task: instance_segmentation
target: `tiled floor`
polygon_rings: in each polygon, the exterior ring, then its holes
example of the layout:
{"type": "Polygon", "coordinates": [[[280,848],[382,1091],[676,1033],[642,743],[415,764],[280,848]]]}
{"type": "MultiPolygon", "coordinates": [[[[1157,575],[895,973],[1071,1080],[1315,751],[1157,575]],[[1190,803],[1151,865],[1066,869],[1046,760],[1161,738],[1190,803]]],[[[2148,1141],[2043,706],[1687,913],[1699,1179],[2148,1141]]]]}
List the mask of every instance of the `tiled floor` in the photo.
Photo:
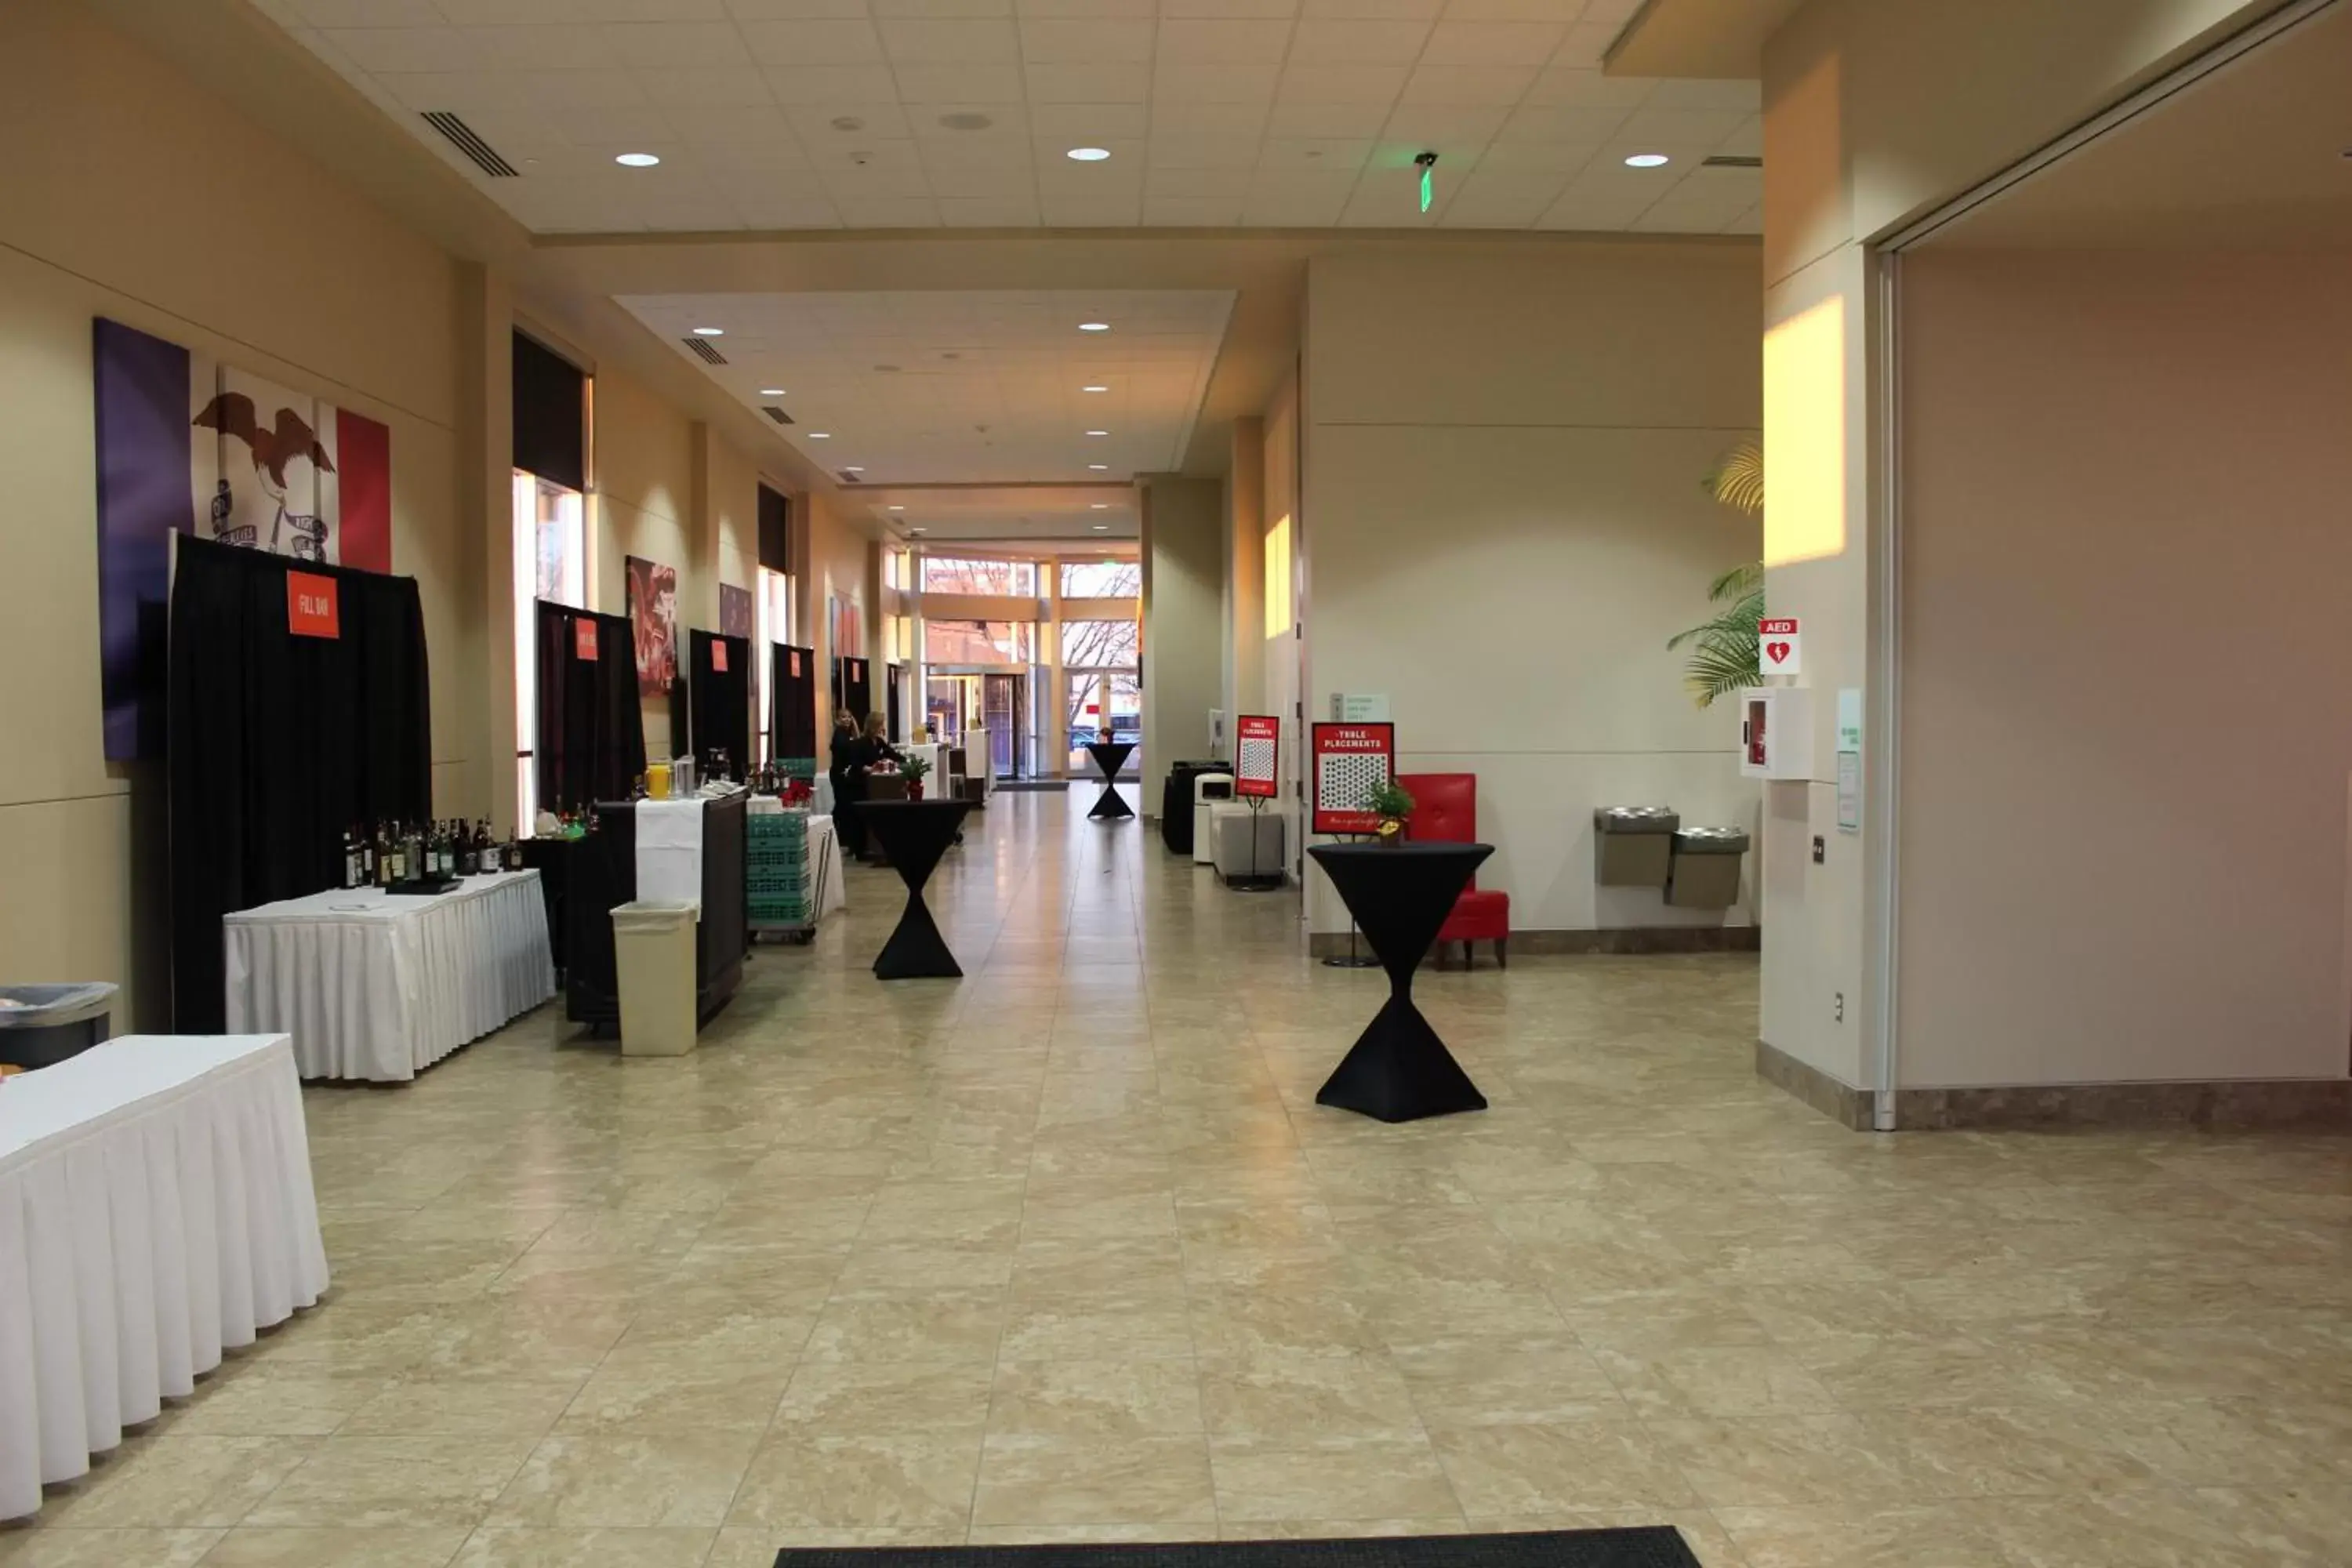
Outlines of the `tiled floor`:
{"type": "Polygon", "coordinates": [[[268,1338],[0,1543],[0,1564],[764,1564],[782,1544],[1235,1536],[1673,1521],[1708,1563],[1766,1568],[2269,1568],[2352,1561],[2352,1143],[2308,1137],[1850,1135],[1755,1082],[1754,966],[1740,958],[1539,960],[1422,980],[1424,1005],[1495,1103],[1486,1114],[1395,1129],[1313,1106],[1314,1089],[1381,997],[1381,978],[1305,962],[1287,898],[1225,893],[1136,826],[1085,823],[1087,793],[1000,797],[940,873],[932,900],[971,978],[883,987],[866,970],[898,906],[887,874],[853,871],[854,910],[809,950],[762,950],[750,985],[688,1060],[621,1062],[609,1046],[565,1043],[551,1008],[398,1089],[313,1089],[306,1097],[337,1285],[329,1303],[268,1338]]]}

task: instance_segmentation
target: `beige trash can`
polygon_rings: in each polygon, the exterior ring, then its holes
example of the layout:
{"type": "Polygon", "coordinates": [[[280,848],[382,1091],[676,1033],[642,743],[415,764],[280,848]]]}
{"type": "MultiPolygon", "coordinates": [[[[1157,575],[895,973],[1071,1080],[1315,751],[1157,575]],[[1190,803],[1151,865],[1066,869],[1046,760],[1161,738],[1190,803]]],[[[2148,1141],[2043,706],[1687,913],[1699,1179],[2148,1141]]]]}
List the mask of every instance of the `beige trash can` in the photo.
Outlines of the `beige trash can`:
{"type": "Polygon", "coordinates": [[[618,905],[611,910],[621,1016],[623,1056],[683,1056],[695,1048],[697,1035],[697,907],[689,902],[640,900],[618,905]]]}

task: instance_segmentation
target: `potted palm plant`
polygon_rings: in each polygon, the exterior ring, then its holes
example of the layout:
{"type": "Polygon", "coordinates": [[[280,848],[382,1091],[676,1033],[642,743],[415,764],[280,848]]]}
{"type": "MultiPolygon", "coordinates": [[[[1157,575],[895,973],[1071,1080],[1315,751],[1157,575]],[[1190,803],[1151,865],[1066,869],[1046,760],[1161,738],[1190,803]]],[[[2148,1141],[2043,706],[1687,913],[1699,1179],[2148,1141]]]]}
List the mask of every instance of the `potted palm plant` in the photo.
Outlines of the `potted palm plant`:
{"type": "MultiPolygon", "coordinates": [[[[1765,610],[1763,563],[1759,561],[1741,564],[1715,580],[1708,588],[1709,603],[1720,607],[1709,619],[1670,638],[1670,651],[1690,647],[1685,668],[1685,683],[1703,709],[1723,695],[1760,684],[1758,624],[1765,610]]],[[[1707,490],[1719,502],[1752,516],[1760,514],[1764,505],[1763,455],[1758,444],[1747,441],[1727,453],[1704,482],[1707,490]]]]}
{"type": "Polygon", "coordinates": [[[930,770],[930,763],[927,758],[918,755],[909,755],[900,760],[899,770],[907,783],[908,799],[919,801],[923,798],[923,781],[930,770]]]}

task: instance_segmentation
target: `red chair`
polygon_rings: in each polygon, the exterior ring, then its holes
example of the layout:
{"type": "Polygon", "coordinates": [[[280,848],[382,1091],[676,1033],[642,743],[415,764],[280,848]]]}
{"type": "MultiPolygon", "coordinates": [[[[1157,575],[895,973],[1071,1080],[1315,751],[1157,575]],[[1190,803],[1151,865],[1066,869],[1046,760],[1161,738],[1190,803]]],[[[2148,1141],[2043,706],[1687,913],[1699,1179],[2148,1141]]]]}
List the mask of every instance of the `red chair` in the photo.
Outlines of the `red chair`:
{"type": "MultiPolygon", "coordinates": [[[[1414,800],[1415,807],[1408,821],[1408,838],[1425,842],[1477,842],[1476,775],[1468,773],[1398,774],[1395,782],[1414,800]]],[[[1435,949],[1442,968],[1446,942],[1461,942],[1466,964],[1475,967],[1475,941],[1492,941],[1499,966],[1507,969],[1509,926],[1509,895],[1499,890],[1480,890],[1474,877],[1437,936],[1435,949]]]]}

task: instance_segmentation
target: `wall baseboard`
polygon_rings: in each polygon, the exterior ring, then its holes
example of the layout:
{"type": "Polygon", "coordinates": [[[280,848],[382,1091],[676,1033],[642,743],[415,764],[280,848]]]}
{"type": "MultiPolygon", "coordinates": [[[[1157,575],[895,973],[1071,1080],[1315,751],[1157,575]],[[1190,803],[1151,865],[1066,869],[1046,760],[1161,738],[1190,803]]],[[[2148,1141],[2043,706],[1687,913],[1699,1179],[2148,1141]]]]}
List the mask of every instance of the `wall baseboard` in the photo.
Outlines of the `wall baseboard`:
{"type": "MultiPolygon", "coordinates": [[[[1760,927],[1707,927],[1704,926],[1513,931],[1508,940],[1510,956],[1626,955],[1760,952],[1760,927]]],[[[1348,932],[1316,932],[1310,938],[1310,955],[1319,958],[1346,954],[1350,942],[1348,932]]],[[[1481,963],[1492,963],[1491,944],[1477,942],[1475,957],[1481,963]]],[[[1449,948],[1448,963],[1458,962],[1458,949],[1449,948]]],[[[1425,963],[1435,963],[1434,954],[1425,963]]]]}
{"type": "MultiPolygon", "coordinates": [[[[2252,1129],[2352,1129],[2352,1079],[2279,1079],[2118,1083],[1900,1089],[1895,1095],[1895,1126],[1904,1131],[2075,1127],[2221,1127],[2252,1129]]],[[[1859,1131],[1871,1128],[1874,1097],[1870,1090],[1853,1088],[1759,1039],[1755,1047],[1757,1076],[1840,1124],[1859,1131]]]]}
{"type": "Polygon", "coordinates": [[[1759,1077],[1813,1110],[1853,1131],[1868,1131],[1873,1123],[1874,1098],[1870,1091],[1853,1087],[1759,1038],[1755,1047],[1755,1068],[1759,1077]]]}

